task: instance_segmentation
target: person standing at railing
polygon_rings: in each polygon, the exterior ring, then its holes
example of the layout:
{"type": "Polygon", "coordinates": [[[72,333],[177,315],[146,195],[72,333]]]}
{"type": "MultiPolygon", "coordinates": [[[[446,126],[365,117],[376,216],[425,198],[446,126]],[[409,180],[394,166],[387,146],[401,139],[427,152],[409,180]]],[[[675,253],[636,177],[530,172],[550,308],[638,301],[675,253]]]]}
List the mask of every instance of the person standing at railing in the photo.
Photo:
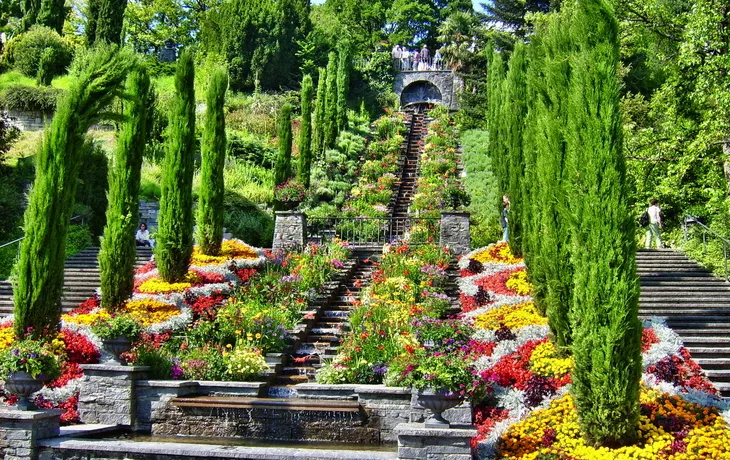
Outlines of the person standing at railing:
{"type": "Polygon", "coordinates": [[[421,50],[420,56],[421,62],[422,63],[421,70],[428,70],[430,61],[430,52],[426,45],[424,44],[421,50]]]}
{"type": "Polygon", "coordinates": [[[435,53],[433,62],[432,66],[432,70],[440,70],[442,59],[441,49],[437,49],[435,53]]]}
{"type": "Polygon", "coordinates": [[[404,45],[401,49],[401,69],[399,70],[405,71],[409,70],[409,54],[410,54],[408,50],[404,45]]]}
{"type": "Polygon", "coordinates": [[[420,54],[418,50],[417,49],[413,51],[412,56],[412,70],[417,71],[419,70],[420,60],[420,54]]]}
{"type": "Polygon", "coordinates": [[[393,48],[392,51],[392,57],[394,65],[394,68],[398,69],[399,71],[401,55],[401,50],[400,46],[396,44],[393,48]]]}
{"type": "Polygon", "coordinates": [[[651,247],[652,237],[656,240],[656,244],[657,248],[662,248],[663,246],[661,238],[660,231],[662,229],[661,210],[656,199],[652,199],[648,208],[647,211],[649,218],[649,222],[646,234],[646,242],[645,246],[648,250],[651,247]]]}

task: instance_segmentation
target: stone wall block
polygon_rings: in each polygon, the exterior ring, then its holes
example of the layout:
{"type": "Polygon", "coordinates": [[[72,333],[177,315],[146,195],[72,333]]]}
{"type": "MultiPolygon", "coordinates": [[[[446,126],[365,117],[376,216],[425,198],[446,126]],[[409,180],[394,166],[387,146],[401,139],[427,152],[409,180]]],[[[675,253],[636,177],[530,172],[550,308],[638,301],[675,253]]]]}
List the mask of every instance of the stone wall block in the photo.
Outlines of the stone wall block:
{"type": "Polygon", "coordinates": [[[306,241],[306,217],[305,213],[295,212],[277,211],[276,214],[273,245],[274,250],[305,246],[306,241]]]}
{"type": "Polygon", "coordinates": [[[454,254],[459,255],[469,253],[471,244],[470,231],[469,213],[463,212],[442,212],[440,231],[440,246],[450,248],[454,254]]]}

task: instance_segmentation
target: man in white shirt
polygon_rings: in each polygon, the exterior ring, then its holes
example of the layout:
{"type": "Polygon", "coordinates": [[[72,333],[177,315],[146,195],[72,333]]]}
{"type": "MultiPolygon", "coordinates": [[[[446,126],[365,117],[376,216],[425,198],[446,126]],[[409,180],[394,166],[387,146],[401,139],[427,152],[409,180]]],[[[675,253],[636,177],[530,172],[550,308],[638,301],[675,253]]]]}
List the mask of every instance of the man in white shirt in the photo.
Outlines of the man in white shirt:
{"type": "Polygon", "coordinates": [[[649,224],[647,228],[646,239],[646,246],[647,250],[651,247],[652,237],[656,240],[656,245],[658,249],[663,247],[661,239],[660,230],[662,228],[661,215],[661,210],[658,206],[658,202],[655,198],[650,201],[650,206],[647,210],[649,218],[649,224]]]}

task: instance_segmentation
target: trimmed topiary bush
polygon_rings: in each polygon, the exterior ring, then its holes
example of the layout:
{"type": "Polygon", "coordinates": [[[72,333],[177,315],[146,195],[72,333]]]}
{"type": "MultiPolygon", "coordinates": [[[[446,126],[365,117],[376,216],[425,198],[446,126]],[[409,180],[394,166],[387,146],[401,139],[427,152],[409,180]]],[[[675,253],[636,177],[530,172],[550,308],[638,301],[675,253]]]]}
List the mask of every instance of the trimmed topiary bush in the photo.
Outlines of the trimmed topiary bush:
{"type": "Polygon", "coordinates": [[[43,73],[47,80],[64,73],[72,58],[72,46],[54,30],[43,26],[34,26],[27,32],[21,34],[9,42],[4,57],[9,66],[14,67],[27,76],[33,78],[38,78],[40,64],[44,63],[43,73]]]}
{"type": "Polygon", "coordinates": [[[6,110],[21,111],[39,111],[45,113],[51,113],[55,111],[58,99],[63,92],[62,90],[50,87],[38,87],[19,85],[13,85],[8,87],[0,99],[0,106],[6,110]]]}

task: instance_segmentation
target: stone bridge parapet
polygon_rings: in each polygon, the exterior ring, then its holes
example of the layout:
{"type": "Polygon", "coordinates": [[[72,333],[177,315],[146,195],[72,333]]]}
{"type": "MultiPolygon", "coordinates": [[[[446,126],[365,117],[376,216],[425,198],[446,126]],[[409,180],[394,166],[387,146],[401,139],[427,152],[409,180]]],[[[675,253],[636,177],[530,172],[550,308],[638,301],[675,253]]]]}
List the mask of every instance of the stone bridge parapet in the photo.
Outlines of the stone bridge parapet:
{"type": "Polygon", "coordinates": [[[400,100],[401,105],[404,106],[411,103],[426,102],[441,104],[452,110],[457,110],[459,106],[457,98],[457,94],[463,87],[463,79],[451,71],[432,71],[403,71],[396,74],[394,89],[400,100]]]}

